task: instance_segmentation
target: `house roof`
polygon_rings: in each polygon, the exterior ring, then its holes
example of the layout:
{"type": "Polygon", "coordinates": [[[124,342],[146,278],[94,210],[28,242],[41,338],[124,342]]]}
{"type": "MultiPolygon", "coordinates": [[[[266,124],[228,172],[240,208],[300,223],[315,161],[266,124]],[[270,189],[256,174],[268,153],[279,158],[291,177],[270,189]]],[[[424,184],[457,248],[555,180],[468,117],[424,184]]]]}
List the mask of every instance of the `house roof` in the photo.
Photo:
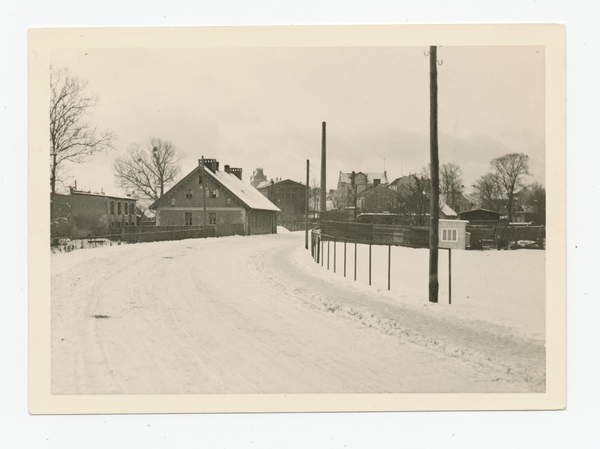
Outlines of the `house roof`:
{"type": "Polygon", "coordinates": [[[369,194],[375,190],[375,189],[382,190],[389,190],[389,185],[387,184],[380,184],[376,185],[372,185],[368,187],[362,191],[357,194],[358,197],[365,196],[369,194]]]}
{"type": "MultiPolygon", "coordinates": [[[[213,173],[208,167],[204,167],[204,172],[210,176],[228,190],[249,208],[254,209],[280,212],[280,209],[276,206],[263,195],[253,186],[240,180],[236,175],[222,171],[217,170],[213,173]]],[[[160,202],[173,190],[179,187],[188,181],[193,176],[201,171],[202,167],[198,166],[191,172],[168,191],[159,199],[149,206],[150,209],[155,209],[160,202]]]]}
{"type": "Polygon", "coordinates": [[[458,216],[458,214],[444,202],[442,201],[440,201],[440,211],[446,216],[458,216]]]}
{"type": "Polygon", "coordinates": [[[472,209],[468,211],[461,212],[460,215],[461,217],[467,215],[465,216],[471,215],[477,212],[485,212],[496,215],[499,217],[502,215],[500,212],[490,210],[481,208],[477,208],[479,209],[472,209]]]}
{"type": "Polygon", "coordinates": [[[72,189],[69,194],[72,194],[90,196],[102,197],[120,200],[129,201],[138,201],[134,198],[129,196],[122,196],[110,195],[106,193],[89,192],[85,191],[80,191],[72,189]]]}
{"type": "Polygon", "coordinates": [[[284,180],[282,179],[278,181],[264,181],[260,183],[256,186],[256,189],[262,189],[266,187],[268,187],[272,185],[276,185],[284,183],[291,183],[299,185],[303,187],[305,187],[305,185],[296,181],[294,181],[290,179],[286,179],[284,180]]]}
{"type": "Polygon", "coordinates": [[[394,186],[395,185],[402,185],[411,184],[417,178],[416,175],[410,174],[395,179],[392,181],[390,185],[394,186]]]}

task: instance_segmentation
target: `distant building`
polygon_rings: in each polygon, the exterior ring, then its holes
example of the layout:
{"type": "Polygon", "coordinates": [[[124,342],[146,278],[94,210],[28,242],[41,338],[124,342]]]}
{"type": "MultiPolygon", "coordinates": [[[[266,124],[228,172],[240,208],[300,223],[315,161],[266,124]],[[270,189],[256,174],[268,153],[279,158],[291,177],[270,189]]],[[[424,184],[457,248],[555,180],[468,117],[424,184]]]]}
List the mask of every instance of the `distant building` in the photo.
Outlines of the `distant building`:
{"type": "Polygon", "coordinates": [[[102,193],[95,193],[80,191],[70,188],[69,195],[57,194],[51,195],[51,238],[67,238],[76,239],[107,235],[110,227],[133,226],[138,224],[140,217],[136,210],[136,199],[129,197],[108,196],[102,193]]]}
{"type": "Polygon", "coordinates": [[[156,211],[156,226],[176,225],[181,226],[202,226],[204,222],[204,207],[206,203],[206,216],[207,226],[216,226],[216,235],[228,235],[237,234],[248,235],[276,233],[277,215],[281,210],[251,185],[242,181],[242,169],[224,165],[224,171],[219,171],[219,162],[214,159],[204,159],[204,172],[200,160],[197,167],[148,208],[156,211]]]}
{"type": "Polygon", "coordinates": [[[358,195],[367,189],[382,184],[388,184],[387,173],[366,173],[353,171],[349,173],[339,172],[336,199],[337,211],[344,215],[350,214],[353,218],[355,215],[355,211],[358,207],[358,195]]]}
{"type": "Polygon", "coordinates": [[[462,212],[458,215],[460,220],[466,220],[473,224],[487,224],[491,225],[498,224],[501,216],[500,212],[493,211],[485,209],[474,209],[468,211],[462,212]]]}
{"type": "Polygon", "coordinates": [[[267,178],[264,173],[263,168],[258,168],[256,169],[255,169],[250,179],[250,183],[253,187],[258,188],[259,185],[268,181],[267,178]]]}
{"type": "Polygon", "coordinates": [[[305,185],[298,182],[288,179],[286,180],[263,182],[256,189],[266,197],[282,211],[279,217],[279,221],[283,223],[288,223],[300,221],[304,219],[307,190],[305,185]]]}
{"type": "Polygon", "coordinates": [[[367,188],[357,194],[357,203],[358,213],[379,213],[388,212],[396,209],[397,205],[397,196],[394,191],[391,190],[389,184],[378,184],[367,188]]]}

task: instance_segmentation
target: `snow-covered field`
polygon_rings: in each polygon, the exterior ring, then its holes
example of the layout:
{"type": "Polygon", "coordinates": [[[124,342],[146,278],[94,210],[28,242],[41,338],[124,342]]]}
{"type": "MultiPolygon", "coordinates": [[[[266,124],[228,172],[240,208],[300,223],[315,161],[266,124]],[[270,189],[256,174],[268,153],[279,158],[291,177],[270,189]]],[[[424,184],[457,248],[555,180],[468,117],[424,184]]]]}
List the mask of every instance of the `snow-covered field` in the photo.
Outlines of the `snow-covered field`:
{"type": "Polygon", "coordinates": [[[357,282],[353,281],[354,245],[347,246],[347,278],[343,277],[343,244],[337,246],[337,267],[333,274],[333,246],[330,257],[330,271],[315,262],[304,248],[304,232],[261,236],[187,240],[106,247],[52,255],[52,394],[303,393],[509,392],[545,391],[544,309],[544,251],[476,252],[452,251],[452,305],[447,305],[447,252],[440,252],[440,304],[427,303],[427,249],[392,248],[391,291],[387,291],[387,247],[372,247],[372,286],[368,286],[368,247],[358,245],[357,282]]]}

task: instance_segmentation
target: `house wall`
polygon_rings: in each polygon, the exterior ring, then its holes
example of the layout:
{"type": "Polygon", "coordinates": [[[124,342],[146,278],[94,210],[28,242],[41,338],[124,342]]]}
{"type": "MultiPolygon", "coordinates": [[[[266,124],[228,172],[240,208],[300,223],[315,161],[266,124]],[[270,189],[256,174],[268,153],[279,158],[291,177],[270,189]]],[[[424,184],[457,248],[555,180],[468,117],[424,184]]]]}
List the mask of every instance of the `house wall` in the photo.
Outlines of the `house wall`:
{"type": "MultiPolygon", "coordinates": [[[[244,225],[246,232],[246,208],[237,198],[209,177],[206,178],[206,191],[209,192],[204,203],[205,192],[203,181],[199,173],[195,176],[191,177],[189,181],[170,191],[164,196],[164,200],[158,208],[156,218],[158,226],[176,225],[181,226],[185,225],[185,213],[192,213],[192,225],[202,226],[204,222],[204,204],[206,204],[207,214],[212,214],[216,214],[216,226],[231,225],[237,224],[244,225]]],[[[210,215],[207,219],[210,225],[210,215]]]]}
{"type": "Polygon", "coordinates": [[[301,220],[304,216],[306,196],[306,186],[290,180],[285,180],[259,189],[259,191],[281,210],[279,220],[283,222],[301,220]]]}
{"type": "Polygon", "coordinates": [[[108,234],[109,223],[108,206],[108,198],[101,196],[95,196],[72,194],[70,195],[71,211],[70,221],[71,227],[71,239],[92,237],[90,236],[108,234]]]}
{"type": "MultiPolygon", "coordinates": [[[[192,221],[191,225],[196,226],[204,226],[204,211],[203,207],[162,207],[157,210],[157,226],[166,226],[173,225],[182,226],[186,225],[185,218],[185,213],[192,213],[192,221]]],[[[207,207],[207,215],[212,214],[216,214],[216,223],[212,223],[208,222],[209,225],[215,225],[245,224],[245,216],[246,212],[243,208],[235,207],[207,207]]],[[[207,221],[210,219],[207,216],[207,221]]]]}
{"type": "Polygon", "coordinates": [[[460,220],[447,220],[439,219],[439,247],[442,248],[458,249],[465,250],[467,246],[466,224],[469,222],[460,220]],[[444,234],[447,236],[453,231],[451,230],[456,230],[457,240],[455,241],[442,241],[444,234]]]}
{"type": "MultiPolygon", "coordinates": [[[[123,198],[106,197],[106,212],[109,219],[109,225],[114,227],[127,226],[135,226],[137,219],[135,213],[135,199],[127,200],[123,198]],[[127,205],[127,214],[125,214],[125,205],[127,205]]],[[[86,195],[78,195],[82,197],[86,195]]],[[[94,197],[86,197],[90,199],[94,197]]]]}
{"type": "Polygon", "coordinates": [[[247,215],[248,222],[247,224],[248,234],[252,235],[277,233],[277,218],[276,220],[277,213],[272,211],[252,210],[247,215]]]}

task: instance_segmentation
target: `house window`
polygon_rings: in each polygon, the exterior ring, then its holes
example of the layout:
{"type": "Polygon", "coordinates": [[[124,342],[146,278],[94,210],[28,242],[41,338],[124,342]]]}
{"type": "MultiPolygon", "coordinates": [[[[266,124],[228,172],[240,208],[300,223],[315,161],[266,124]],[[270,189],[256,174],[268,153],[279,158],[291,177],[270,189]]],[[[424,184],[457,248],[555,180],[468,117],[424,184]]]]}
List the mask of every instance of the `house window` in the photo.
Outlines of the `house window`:
{"type": "Polygon", "coordinates": [[[458,242],[457,229],[453,228],[444,228],[440,231],[442,231],[441,241],[444,242],[458,242]]]}
{"type": "Polygon", "coordinates": [[[209,221],[209,225],[216,225],[216,213],[209,213],[208,216],[209,221]]]}
{"type": "Polygon", "coordinates": [[[192,226],[193,222],[193,218],[192,220],[193,214],[191,213],[186,212],[184,216],[185,221],[185,225],[188,226],[192,226]]]}
{"type": "Polygon", "coordinates": [[[231,197],[227,197],[226,200],[226,206],[231,206],[231,197]]]}
{"type": "Polygon", "coordinates": [[[209,198],[217,198],[218,196],[218,190],[216,189],[207,189],[206,193],[206,197],[209,198]]]}
{"type": "Polygon", "coordinates": [[[115,211],[114,205],[114,201],[111,201],[110,204],[110,214],[113,215],[114,215],[115,211]]]}
{"type": "Polygon", "coordinates": [[[128,213],[128,203],[124,203],[124,214],[127,215],[128,213]]]}
{"type": "Polygon", "coordinates": [[[198,179],[198,183],[201,184],[203,183],[203,179],[201,174],[198,179]]]}
{"type": "Polygon", "coordinates": [[[125,226],[128,226],[129,224],[130,223],[126,220],[124,223],[125,226]]]}
{"type": "Polygon", "coordinates": [[[186,199],[192,199],[192,190],[190,189],[186,189],[186,199]]]}
{"type": "Polygon", "coordinates": [[[118,202],[117,207],[117,214],[120,215],[121,215],[121,202],[118,202]]]}
{"type": "Polygon", "coordinates": [[[176,204],[176,200],[175,198],[171,198],[171,206],[175,206],[176,204]]]}

